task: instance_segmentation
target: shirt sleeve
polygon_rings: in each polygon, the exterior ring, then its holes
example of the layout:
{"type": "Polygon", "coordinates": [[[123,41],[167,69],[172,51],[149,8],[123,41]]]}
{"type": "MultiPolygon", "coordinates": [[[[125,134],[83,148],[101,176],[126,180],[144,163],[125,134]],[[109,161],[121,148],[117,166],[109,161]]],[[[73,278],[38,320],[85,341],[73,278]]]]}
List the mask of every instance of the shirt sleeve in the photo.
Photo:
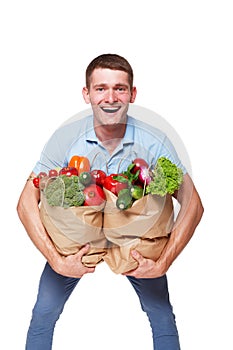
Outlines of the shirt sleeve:
{"type": "Polygon", "coordinates": [[[165,136],[161,145],[161,146],[158,157],[165,157],[167,158],[178,167],[183,171],[183,175],[184,174],[187,172],[186,168],[182,163],[173,144],[167,136],[165,134],[165,136]]]}
{"type": "Polygon", "coordinates": [[[43,148],[39,161],[35,165],[33,171],[37,174],[42,171],[47,172],[51,169],[57,168],[57,167],[61,168],[62,167],[67,166],[67,156],[66,158],[67,151],[72,143],[74,142],[80,129],[80,121],[76,121],[70,124],[64,125],[55,131],[43,148]]]}
{"type": "Polygon", "coordinates": [[[65,153],[65,149],[66,148],[62,147],[63,141],[62,143],[59,137],[58,132],[55,132],[48,141],[45,145],[41,153],[40,159],[37,162],[33,170],[36,174],[37,174],[42,171],[47,172],[51,169],[64,166],[65,153]]]}

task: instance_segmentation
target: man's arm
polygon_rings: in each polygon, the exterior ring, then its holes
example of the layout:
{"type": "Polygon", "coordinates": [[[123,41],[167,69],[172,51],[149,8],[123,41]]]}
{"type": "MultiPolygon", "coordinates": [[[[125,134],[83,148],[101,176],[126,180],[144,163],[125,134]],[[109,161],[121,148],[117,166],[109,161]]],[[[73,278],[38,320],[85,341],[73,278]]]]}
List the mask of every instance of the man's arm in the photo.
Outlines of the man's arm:
{"type": "Polygon", "coordinates": [[[160,277],[166,273],[173,262],[182,251],[188,243],[201,219],[203,212],[203,207],[200,198],[194,185],[189,175],[185,174],[183,183],[176,196],[177,199],[180,204],[180,210],[168,241],[159,259],[155,263],[152,259],[147,259],[142,256],[136,251],[132,251],[132,256],[138,261],[139,265],[135,270],[124,274],[140,278],[149,278],[160,277]]]}
{"type": "MultiPolygon", "coordinates": [[[[25,186],[18,201],[17,210],[19,217],[25,228],[29,236],[34,244],[44,256],[50,265],[57,273],[70,277],[78,278],[82,277],[85,273],[94,272],[95,268],[88,268],[83,265],[81,261],[82,257],[89,249],[88,245],[84,247],[76,254],[65,257],[60,255],[57,251],[47,233],[42,223],[40,218],[39,209],[38,205],[40,201],[40,191],[33,185],[32,181],[27,181],[25,186]]],[[[33,173],[30,175],[35,176],[35,174],[33,173]]]]}

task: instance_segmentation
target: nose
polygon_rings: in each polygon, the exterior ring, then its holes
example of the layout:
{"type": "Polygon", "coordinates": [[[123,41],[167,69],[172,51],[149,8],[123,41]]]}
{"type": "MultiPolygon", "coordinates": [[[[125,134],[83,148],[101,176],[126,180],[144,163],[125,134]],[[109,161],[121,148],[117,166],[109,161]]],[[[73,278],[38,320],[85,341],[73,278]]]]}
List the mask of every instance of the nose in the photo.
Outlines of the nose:
{"type": "Polygon", "coordinates": [[[118,100],[116,91],[112,90],[114,89],[109,89],[106,93],[105,98],[105,102],[112,103],[117,102],[118,100]]]}

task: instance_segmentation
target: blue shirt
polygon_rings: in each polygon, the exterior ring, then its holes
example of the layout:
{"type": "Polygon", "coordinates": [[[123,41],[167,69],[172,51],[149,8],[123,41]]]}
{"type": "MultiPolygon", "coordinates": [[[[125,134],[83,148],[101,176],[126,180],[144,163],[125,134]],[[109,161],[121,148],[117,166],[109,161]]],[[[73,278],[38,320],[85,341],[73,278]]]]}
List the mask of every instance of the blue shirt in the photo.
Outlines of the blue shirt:
{"type": "Polygon", "coordinates": [[[36,164],[33,170],[37,175],[41,170],[46,172],[57,167],[63,167],[68,165],[69,161],[73,155],[84,156],[88,158],[91,165],[91,169],[99,169],[104,170],[107,174],[116,173],[126,170],[131,161],[136,158],[143,158],[150,166],[155,165],[158,158],[164,156],[168,158],[185,172],[187,172],[178,157],[176,150],[166,135],[160,130],[150,125],[132,117],[128,116],[126,131],[124,136],[120,141],[117,147],[112,154],[108,152],[97,137],[93,125],[93,116],[91,115],[82,119],[76,120],[57,129],[46,144],[41,154],[40,160],[36,164]]]}

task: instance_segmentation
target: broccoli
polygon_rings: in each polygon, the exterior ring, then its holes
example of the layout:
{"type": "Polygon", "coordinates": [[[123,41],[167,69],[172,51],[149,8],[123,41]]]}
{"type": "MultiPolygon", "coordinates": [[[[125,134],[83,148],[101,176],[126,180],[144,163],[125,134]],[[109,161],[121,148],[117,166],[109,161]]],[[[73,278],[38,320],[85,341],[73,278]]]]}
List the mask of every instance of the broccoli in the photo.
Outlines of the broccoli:
{"type": "Polygon", "coordinates": [[[65,187],[67,187],[71,185],[73,181],[72,178],[72,176],[60,175],[59,178],[63,180],[65,187]]]}
{"type": "Polygon", "coordinates": [[[60,177],[57,177],[57,178],[47,183],[47,184],[44,191],[47,201],[50,206],[60,206],[62,205],[64,196],[65,188],[64,184],[60,177]]]}
{"type": "Polygon", "coordinates": [[[167,194],[173,194],[180,186],[183,180],[183,174],[182,170],[165,157],[160,157],[157,161],[155,168],[152,170],[153,176],[151,181],[146,188],[146,193],[156,194],[161,196],[165,196],[167,194]]]}
{"type": "Polygon", "coordinates": [[[83,191],[77,191],[73,196],[72,198],[65,197],[63,204],[63,207],[68,208],[66,207],[76,206],[80,206],[84,203],[85,199],[85,195],[84,195],[83,191]]]}
{"type": "Polygon", "coordinates": [[[62,206],[66,208],[73,206],[81,206],[85,199],[83,191],[84,185],[79,182],[78,176],[73,176],[69,177],[65,175],[61,175],[49,183],[47,185],[45,189],[45,194],[48,204],[52,206],[62,206]]]}

